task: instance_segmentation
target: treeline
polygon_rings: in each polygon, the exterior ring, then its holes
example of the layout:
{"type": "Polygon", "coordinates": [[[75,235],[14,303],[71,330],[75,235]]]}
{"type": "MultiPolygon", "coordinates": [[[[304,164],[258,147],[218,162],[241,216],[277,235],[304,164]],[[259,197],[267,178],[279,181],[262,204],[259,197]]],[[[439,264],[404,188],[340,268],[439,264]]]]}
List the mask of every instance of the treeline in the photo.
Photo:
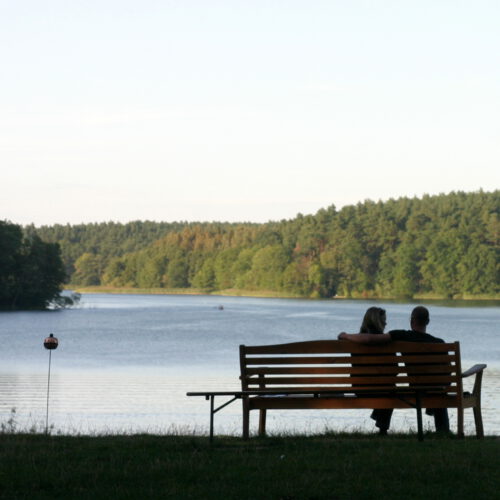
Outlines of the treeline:
{"type": "MultiPolygon", "coordinates": [[[[136,252],[149,246],[168,234],[176,233],[187,227],[205,228],[214,225],[210,223],[204,223],[172,222],[133,221],[126,224],[111,222],[72,225],[68,224],[64,225],[43,226],[39,228],[32,226],[27,227],[26,231],[35,231],[43,240],[59,244],[66,271],[70,283],[78,285],[100,285],[103,273],[110,262],[113,258],[136,252]]],[[[231,223],[224,226],[231,227],[231,223]]]]}
{"type": "Polygon", "coordinates": [[[150,222],[44,227],[37,231],[43,238],[60,243],[73,284],[149,288],[181,288],[192,287],[209,291],[236,289],[283,292],[306,297],[358,296],[373,297],[411,297],[428,294],[450,297],[465,295],[495,295],[500,293],[499,241],[500,237],[500,190],[492,192],[454,193],[418,198],[402,198],[385,202],[367,201],[338,210],[332,206],[307,216],[299,215],[295,219],[263,224],[194,223],[160,224],[150,222]]]}
{"type": "Polygon", "coordinates": [[[66,276],[58,244],[45,242],[36,234],[31,231],[23,231],[21,226],[5,221],[0,221],[0,309],[44,309],[51,305],[57,307],[67,305],[71,300],[60,295],[66,276]]]}

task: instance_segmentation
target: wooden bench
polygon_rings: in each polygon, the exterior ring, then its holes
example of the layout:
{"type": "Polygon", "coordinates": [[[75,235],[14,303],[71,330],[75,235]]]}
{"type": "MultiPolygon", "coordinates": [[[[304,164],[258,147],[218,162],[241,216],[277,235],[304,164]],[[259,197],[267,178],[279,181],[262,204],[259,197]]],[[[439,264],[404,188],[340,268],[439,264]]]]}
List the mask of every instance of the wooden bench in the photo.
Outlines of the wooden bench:
{"type": "Polygon", "coordinates": [[[265,434],[266,411],[274,409],[392,409],[414,407],[417,411],[419,438],[422,438],[421,408],[457,408],[458,436],[464,436],[464,408],[473,408],[477,437],[484,436],[481,413],[481,389],[482,373],[486,365],[476,365],[466,372],[462,373],[459,343],[433,343],[393,342],[383,345],[364,345],[346,341],[313,341],[263,346],[240,346],[241,383],[243,391],[254,390],[281,392],[284,397],[270,397],[266,394],[250,396],[243,399],[243,436],[248,438],[250,411],[260,410],[259,434],[265,434]],[[463,393],[462,378],[473,374],[477,375],[472,393],[463,393]],[[299,389],[301,394],[292,394],[299,389]]]}
{"type": "Polygon", "coordinates": [[[188,396],[203,396],[211,401],[210,437],[213,438],[213,417],[215,413],[237,399],[241,399],[243,407],[243,438],[249,438],[250,412],[259,409],[259,435],[265,435],[267,410],[310,409],[384,409],[415,408],[417,413],[418,438],[423,440],[422,408],[457,408],[457,434],[462,438],[464,434],[464,408],[473,408],[477,438],[484,436],[481,412],[481,390],[482,374],[486,364],[476,365],[463,373],[461,367],[459,343],[434,343],[392,342],[382,345],[364,345],[347,341],[329,340],[318,340],[274,345],[252,346],[240,345],[241,391],[209,392],[191,392],[188,396]],[[475,374],[475,379],[472,393],[463,393],[462,378],[475,374]],[[231,400],[215,409],[214,402],[215,396],[232,396],[231,400]]]}

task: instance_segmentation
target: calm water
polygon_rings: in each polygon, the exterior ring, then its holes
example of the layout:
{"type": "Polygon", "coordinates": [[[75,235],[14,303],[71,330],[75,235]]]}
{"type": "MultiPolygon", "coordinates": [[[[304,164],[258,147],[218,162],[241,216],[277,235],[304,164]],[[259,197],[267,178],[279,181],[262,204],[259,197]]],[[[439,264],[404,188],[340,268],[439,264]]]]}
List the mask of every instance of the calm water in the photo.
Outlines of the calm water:
{"type": "MultiPolygon", "coordinates": [[[[340,331],[358,331],[364,311],[374,302],[352,301],[318,301],[188,296],[113,295],[85,294],[78,308],[55,312],[20,312],[0,314],[0,336],[3,348],[0,354],[0,423],[6,423],[15,407],[15,421],[19,427],[43,429],[45,421],[48,361],[49,354],[42,346],[43,339],[52,331],[61,344],[52,355],[52,366],[49,421],[55,432],[68,433],[139,432],[164,433],[174,431],[204,433],[208,431],[208,403],[201,398],[186,398],[186,391],[239,389],[238,344],[265,344],[335,338],[340,331]]],[[[498,303],[485,307],[429,306],[431,313],[430,332],[451,341],[461,341],[463,369],[475,363],[488,363],[483,382],[483,415],[486,433],[500,435],[500,344],[499,339],[500,309],[498,303]]],[[[367,410],[269,412],[268,431],[316,432],[328,429],[374,429],[367,410]]],[[[216,414],[216,432],[234,434],[241,433],[241,409],[238,401],[216,414]]],[[[381,302],[388,312],[388,329],[406,328],[412,305],[381,302]]],[[[415,415],[413,410],[397,410],[391,428],[401,430],[415,427],[415,415]]],[[[466,431],[472,434],[474,428],[471,410],[466,412],[466,431]]],[[[257,424],[256,414],[251,417],[253,430],[257,424]]],[[[452,425],[456,425],[455,413],[451,411],[452,425]]],[[[471,385],[467,378],[466,389],[471,385]]]]}

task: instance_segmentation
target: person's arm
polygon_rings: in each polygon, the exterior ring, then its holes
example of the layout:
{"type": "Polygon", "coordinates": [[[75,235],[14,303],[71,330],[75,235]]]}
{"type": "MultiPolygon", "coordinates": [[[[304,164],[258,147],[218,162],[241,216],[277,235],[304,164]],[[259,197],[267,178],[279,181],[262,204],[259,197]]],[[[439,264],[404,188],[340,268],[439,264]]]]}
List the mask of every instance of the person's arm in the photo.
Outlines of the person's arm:
{"type": "Polygon", "coordinates": [[[347,340],[352,341],[357,343],[370,344],[383,344],[387,343],[391,341],[391,335],[387,333],[388,334],[363,334],[365,333],[357,334],[349,334],[345,332],[341,332],[338,336],[338,340],[347,340]]]}

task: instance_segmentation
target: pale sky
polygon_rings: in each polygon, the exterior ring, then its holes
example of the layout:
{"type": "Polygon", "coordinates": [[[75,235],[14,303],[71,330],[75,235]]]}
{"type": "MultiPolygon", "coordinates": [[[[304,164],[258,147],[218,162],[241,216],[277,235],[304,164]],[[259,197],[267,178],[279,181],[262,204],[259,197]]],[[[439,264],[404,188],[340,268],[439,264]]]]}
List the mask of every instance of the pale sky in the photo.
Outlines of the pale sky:
{"type": "Polygon", "coordinates": [[[22,224],[43,224],[143,220],[264,221],[296,217],[334,204],[337,208],[369,199],[376,200],[454,191],[494,190],[500,188],[500,1],[390,0],[155,0],[0,0],[0,219],[22,224]]]}

